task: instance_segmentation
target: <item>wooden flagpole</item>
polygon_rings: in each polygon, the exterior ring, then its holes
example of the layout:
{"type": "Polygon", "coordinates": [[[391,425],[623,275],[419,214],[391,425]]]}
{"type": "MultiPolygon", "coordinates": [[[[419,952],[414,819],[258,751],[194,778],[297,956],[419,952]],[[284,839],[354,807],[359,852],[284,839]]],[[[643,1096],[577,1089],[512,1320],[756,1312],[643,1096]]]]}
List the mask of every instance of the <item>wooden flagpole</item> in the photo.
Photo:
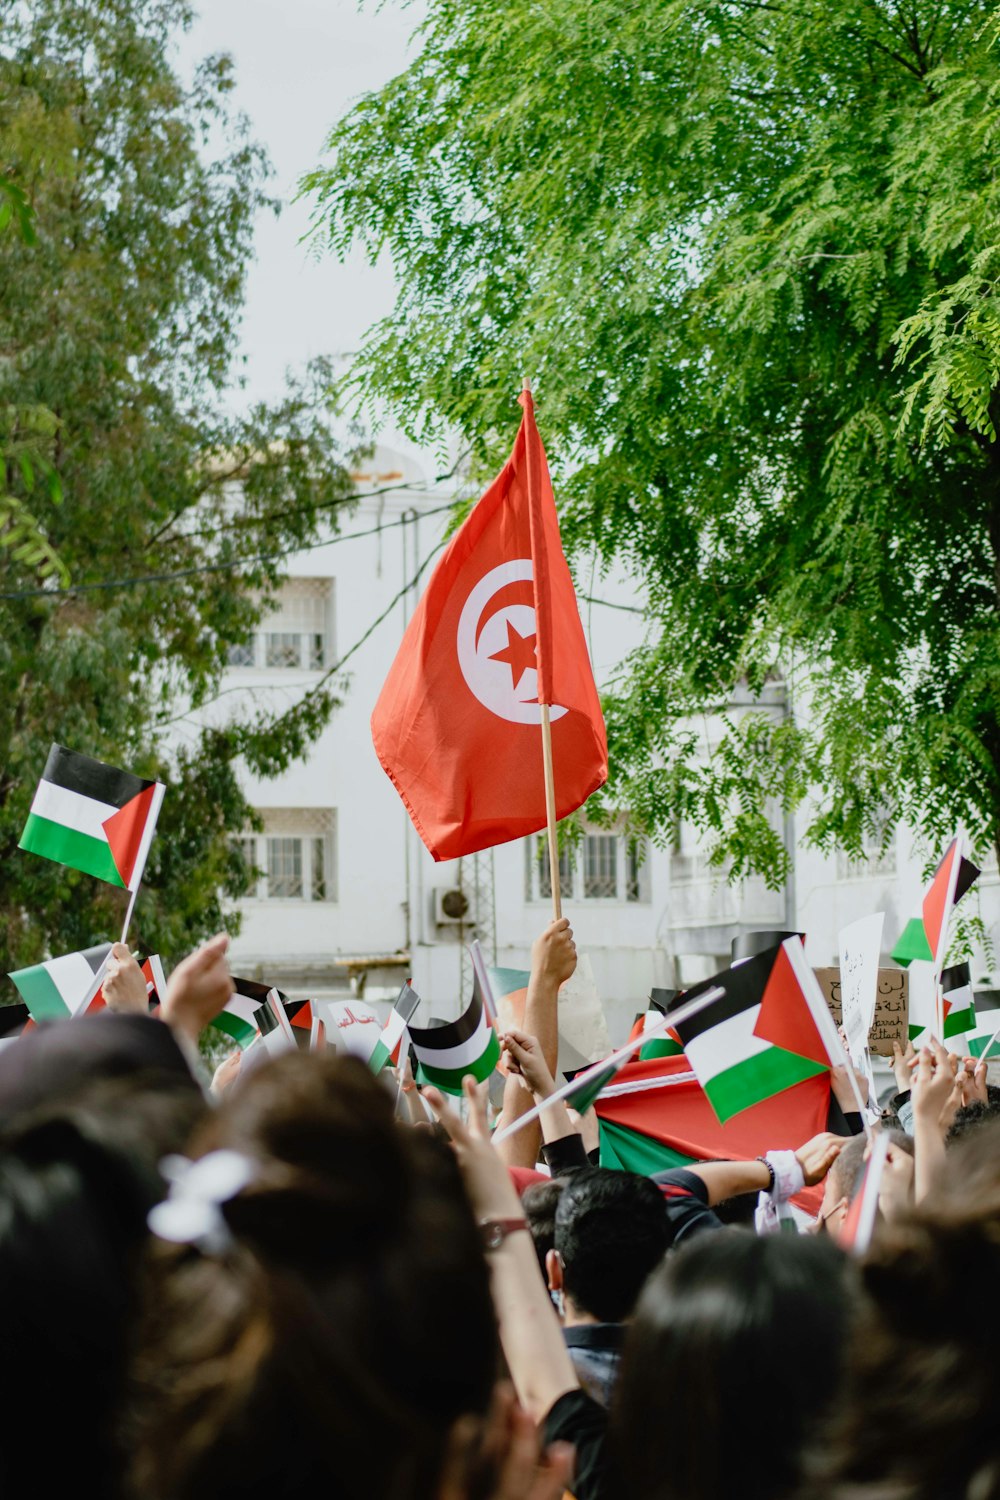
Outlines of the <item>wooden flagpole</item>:
{"type": "MultiPolygon", "coordinates": [[[[554,776],[551,734],[550,707],[549,703],[540,703],[544,784],[550,881],[554,919],[559,920],[562,916],[554,776]]],[[[532,469],[529,461],[527,468],[530,505],[532,498],[532,469]]],[[[522,392],[531,395],[531,381],[526,375],[523,379],[522,392]]],[[[539,626],[536,618],[536,631],[539,626]]]]}

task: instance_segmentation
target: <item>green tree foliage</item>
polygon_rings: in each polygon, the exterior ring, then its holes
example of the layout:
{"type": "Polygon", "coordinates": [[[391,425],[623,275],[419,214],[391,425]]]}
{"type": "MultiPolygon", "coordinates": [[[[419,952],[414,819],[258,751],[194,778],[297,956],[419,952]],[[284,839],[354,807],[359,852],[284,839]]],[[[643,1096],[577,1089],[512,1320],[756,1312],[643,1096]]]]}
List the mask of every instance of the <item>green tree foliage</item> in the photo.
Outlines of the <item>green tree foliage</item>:
{"type": "Polygon", "coordinates": [[[355,374],[423,438],[451,422],[491,464],[509,441],[521,373],[533,374],[540,421],[559,473],[567,541],[641,577],[648,592],[648,635],[608,693],[612,772],[609,797],[666,840],[682,816],[709,830],[715,862],[780,882],[787,858],[766,807],[804,808],[812,842],[854,853],[905,817],[937,846],[961,818],[981,849],[1000,835],[1000,443],[1000,189],[996,172],[1000,95],[995,5],[976,0],[529,0],[430,0],[419,54],[407,72],[359,104],[331,133],[331,159],[304,184],[314,196],[318,233],[340,254],[355,243],[392,256],[401,290],[394,313],[371,330],[355,374]],[[707,761],[690,716],[723,710],[738,685],[757,693],[778,669],[789,683],[792,714],[727,713],[707,761]]]}
{"type": "Polygon", "coordinates": [[[260,405],[233,416],[228,396],[254,219],[266,207],[267,159],[226,103],[233,81],[226,57],[208,58],[187,85],[172,68],[172,50],[191,13],[182,0],[0,0],[0,179],[15,185],[0,196],[30,233],[0,235],[0,440],[7,494],[32,514],[69,576],[67,588],[16,546],[0,552],[0,962],[6,968],[114,935],[121,922],[122,893],[15,849],[51,740],[169,783],[134,924],[135,937],[170,960],[221,922],[220,895],[242,892],[248,873],[232,838],[251,818],[237,779],[237,762],[272,775],[308,746],[335,702],[328,684],[282,718],[260,704],[241,718],[219,704],[209,726],[175,722],[181,705],[198,710],[216,695],[230,645],[247,640],[281,580],[283,555],[313,540],[351,494],[334,435],[328,368],[311,369],[273,410],[260,405]]]}

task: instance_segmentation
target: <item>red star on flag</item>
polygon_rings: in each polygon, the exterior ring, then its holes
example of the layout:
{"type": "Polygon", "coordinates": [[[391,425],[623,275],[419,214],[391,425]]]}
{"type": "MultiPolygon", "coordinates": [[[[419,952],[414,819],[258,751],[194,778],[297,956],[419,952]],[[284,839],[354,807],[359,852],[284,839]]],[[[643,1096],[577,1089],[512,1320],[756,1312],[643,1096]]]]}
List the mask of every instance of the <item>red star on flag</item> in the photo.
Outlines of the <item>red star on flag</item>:
{"type": "Polygon", "coordinates": [[[490,660],[502,661],[510,666],[515,693],[525,672],[536,668],[535,633],[523,637],[509,619],[506,621],[507,631],[507,646],[499,652],[491,654],[490,660]]]}

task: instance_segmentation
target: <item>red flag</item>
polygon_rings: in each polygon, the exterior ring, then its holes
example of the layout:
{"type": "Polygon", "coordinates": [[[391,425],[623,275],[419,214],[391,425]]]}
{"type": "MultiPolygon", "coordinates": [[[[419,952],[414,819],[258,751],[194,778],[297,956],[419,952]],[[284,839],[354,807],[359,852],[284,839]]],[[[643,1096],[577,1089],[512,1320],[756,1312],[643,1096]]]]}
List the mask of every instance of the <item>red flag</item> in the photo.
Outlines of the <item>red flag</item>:
{"type": "Polygon", "coordinates": [[[436,860],[454,858],[530,834],[546,826],[539,704],[550,703],[557,818],[567,816],[607,779],[606,732],[570,574],[562,550],[553,493],[528,391],[521,398],[524,414],[510,459],[448,546],[407,629],[372,716],[372,735],[378,758],[395,785],[420,836],[436,860]]]}

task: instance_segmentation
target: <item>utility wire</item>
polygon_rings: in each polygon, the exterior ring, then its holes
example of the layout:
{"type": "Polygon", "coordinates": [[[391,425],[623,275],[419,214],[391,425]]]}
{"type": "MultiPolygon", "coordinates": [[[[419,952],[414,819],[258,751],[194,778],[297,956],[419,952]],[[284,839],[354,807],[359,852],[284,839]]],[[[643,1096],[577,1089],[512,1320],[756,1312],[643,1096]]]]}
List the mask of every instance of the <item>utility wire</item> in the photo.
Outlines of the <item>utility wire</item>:
{"type": "MultiPolygon", "coordinates": [[[[208,574],[229,571],[262,563],[278,561],[301,552],[375,535],[388,529],[411,523],[413,518],[406,514],[396,520],[359,532],[339,533],[331,538],[310,543],[299,543],[278,552],[207,564],[164,573],[141,575],[123,579],[103,580],[73,585],[62,588],[39,588],[17,591],[0,592],[0,599],[19,600],[38,597],[49,598],[67,597],[87,592],[118,590],[208,574]]],[[[454,509],[454,501],[418,514],[418,519],[429,518],[454,509]]]]}

